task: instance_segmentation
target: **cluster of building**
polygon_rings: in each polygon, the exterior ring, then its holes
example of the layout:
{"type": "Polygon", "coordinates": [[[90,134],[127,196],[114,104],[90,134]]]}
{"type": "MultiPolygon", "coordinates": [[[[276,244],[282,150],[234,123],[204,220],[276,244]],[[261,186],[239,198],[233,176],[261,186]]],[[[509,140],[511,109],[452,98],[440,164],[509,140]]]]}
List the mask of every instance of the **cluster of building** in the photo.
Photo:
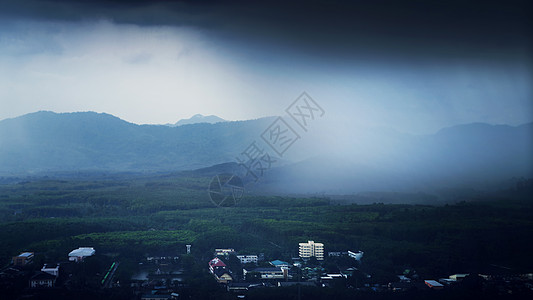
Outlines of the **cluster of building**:
{"type": "MultiPolygon", "coordinates": [[[[139,267],[135,273],[131,276],[130,287],[134,294],[140,296],[140,300],[149,300],[178,299],[181,297],[177,290],[188,287],[183,281],[187,275],[180,263],[182,257],[174,252],[162,252],[155,254],[146,254],[145,259],[138,263],[139,267]]],[[[186,245],[187,253],[190,254],[190,245],[186,245]]]]}
{"type": "MultiPolygon", "coordinates": [[[[34,289],[41,288],[52,288],[56,286],[57,279],[59,278],[61,264],[44,264],[42,268],[31,276],[29,280],[29,287],[34,289]]],[[[82,262],[86,257],[93,256],[95,252],[94,248],[84,247],[79,248],[71,251],[68,256],[70,262],[82,262]]],[[[23,267],[32,263],[34,259],[34,252],[23,252],[18,255],[11,258],[13,267],[23,267]]],[[[23,273],[22,271],[16,272],[16,269],[12,269],[10,273],[23,273]]]]}
{"type": "MultiPolygon", "coordinates": [[[[227,290],[242,296],[250,289],[284,287],[296,285],[319,287],[336,287],[343,284],[356,290],[383,292],[388,291],[393,292],[411,290],[431,290],[452,289],[460,286],[468,274],[455,274],[448,277],[435,280],[431,279],[421,279],[409,273],[397,276],[399,281],[387,284],[372,284],[371,276],[359,270],[357,261],[361,261],[364,253],[360,251],[325,252],[323,243],[309,241],[305,243],[299,243],[299,257],[293,257],[288,261],[277,259],[267,262],[262,254],[239,254],[234,248],[223,248],[215,249],[212,259],[207,262],[208,270],[216,281],[224,285],[227,290]],[[322,263],[310,263],[310,257],[316,257],[317,261],[324,261],[327,257],[331,258],[338,257],[348,257],[353,259],[352,263],[348,262],[352,260],[338,260],[347,262],[347,266],[338,266],[338,272],[327,272],[322,263]],[[235,261],[233,255],[237,258],[242,265],[238,266],[235,261]],[[365,278],[358,281],[353,278],[365,278]]],[[[176,296],[181,286],[177,285],[171,289],[157,286],[151,287],[153,294],[146,294],[142,296],[142,300],[155,299],[171,299],[176,296]]],[[[522,287],[528,284],[525,280],[510,288],[508,281],[500,281],[502,291],[517,290],[517,286],[522,287]]],[[[148,262],[159,260],[161,264],[166,264],[169,260],[173,261],[172,257],[164,257],[147,257],[148,262]]],[[[492,285],[494,281],[487,279],[485,283],[492,285]]]]}
{"type": "MultiPolygon", "coordinates": [[[[342,279],[346,279],[358,270],[350,265],[336,273],[326,273],[324,268],[318,264],[309,263],[312,257],[318,262],[324,261],[326,252],[323,243],[310,240],[298,244],[298,257],[292,257],[289,262],[278,259],[258,264],[264,260],[264,255],[246,254],[237,254],[234,248],[223,248],[215,249],[214,254],[215,258],[209,261],[208,265],[210,272],[219,283],[226,285],[228,291],[241,293],[253,288],[266,287],[282,287],[294,285],[313,286],[330,286],[335,280],[342,279]],[[223,260],[228,260],[230,255],[235,255],[239,260],[242,265],[242,272],[232,272],[223,260]],[[236,274],[243,275],[240,277],[236,274]]],[[[363,256],[363,251],[346,251],[344,252],[329,252],[327,256],[344,256],[353,258],[356,261],[360,261],[363,256]]]]}
{"type": "Polygon", "coordinates": [[[436,290],[449,289],[454,289],[466,286],[477,285],[477,289],[486,291],[490,290],[491,294],[500,295],[506,295],[531,293],[533,290],[533,274],[509,275],[494,275],[472,274],[454,274],[445,278],[441,278],[437,280],[430,279],[424,280],[408,277],[404,275],[398,275],[399,281],[390,283],[388,285],[376,288],[386,290],[397,291],[419,290],[428,289],[436,290]]]}
{"type": "MultiPolygon", "coordinates": [[[[299,256],[292,259],[293,263],[286,262],[278,259],[269,262],[268,266],[257,266],[258,262],[264,258],[263,255],[248,254],[244,255],[236,255],[235,249],[231,248],[223,248],[215,249],[214,254],[215,257],[208,263],[210,271],[218,282],[226,284],[240,280],[240,278],[234,278],[233,273],[222,260],[228,258],[229,255],[234,254],[244,266],[242,270],[242,276],[248,280],[278,280],[286,282],[294,278],[294,274],[290,272],[292,267],[302,268],[302,262],[305,262],[314,257],[318,261],[324,261],[324,244],[310,240],[299,244],[298,250],[299,256]]],[[[353,252],[352,250],[345,252],[330,252],[329,256],[348,256],[360,261],[363,255],[362,251],[353,252]]],[[[330,274],[324,278],[324,280],[346,276],[345,274],[330,274]]],[[[306,275],[310,275],[314,274],[314,269],[307,267],[301,270],[306,275]]],[[[317,270],[317,279],[320,275],[317,270]]]]}
{"type": "MultiPolygon", "coordinates": [[[[263,254],[257,255],[253,255],[250,254],[246,255],[237,255],[236,256],[240,261],[243,264],[257,264],[259,260],[263,260],[264,256],[263,254]]],[[[216,248],[214,254],[215,257],[227,257],[232,254],[237,254],[236,253],[235,249],[231,248],[216,248]]]]}
{"type": "MultiPolygon", "coordinates": [[[[257,263],[259,262],[259,255],[236,255],[242,265],[247,265],[242,269],[244,277],[247,278],[253,275],[260,279],[288,279],[290,275],[288,273],[289,267],[289,263],[278,260],[270,261],[270,267],[257,267],[257,263]]],[[[228,284],[235,281],[239,281],[243,278],[234,278],[233,273],[222,260],[221,256],[226,258],[231,254],[235,254],[235,249],[216,249],[215,252],[216,257],[211,260],[208,264],[210,272],[219,283],[228,284]]]]}
{"type": "MultiPolygon", "coordinates": [[[[310,261],[313,256],[318,261],[324,261],[325,257],[324,244],[312,241],[298,244],[298,257],[291,258],[289,262],[278,259],[266,262],[263,254],[237,254],[234,248],[225,248],[215,249],[214,256],[208,263],[208,269],[217,282],[222,284],[230,291],[241,293],[253,288],[268,287],[282,287],[295,285],[325,287],[334,287],[342,284],[360,290],[386,291],[429,290],[453,289],[475,279],[485,289],[495,290],[501,295],[525,291],[533,291],[533,274],[514,276],[494,276],[474,274],[454,274],[446,278],[422,280],[413,270],[405,270],[403,275],[398,275],[398,281],[387,284],[370,284],[371,276],[360,271],[355,261],[361,261],[364,255],[362,251],[328,252],[327,257],[349,257],[354,260],[332,260],[346,262],[346,267],[337,266],[337,273],[330,273],[323,268],[323,264],[310,261]],[[241,263],[234,273],[224,261],[230,259],[230,255],[235,255],[241,263]],[[357,283],[353,278],[368,278],[357,283]]],[[[57,264],[44,264],[40,270],[32,274],[33,267],[24,267],[34,262],[34,252],[24,252],[12,258],[12,266],[0,271],[0,289],[12,278],[21,278],[26,269],[25,281],[26,287],[34,291],[56,287],[61,273],[64,278],[68,271],[63,271],[67,266],[71,267],[91,256],[95,255],[95,249],[91,247],[81,247],[68,253],[68,262],[57,264]]],[[[177,263],[179,256],[158,255],[145,257],[151,269],[157,268],[150,278],[142,279],[136,291],[142,300],[163,299],[179,299],[178,289],[186,287],[186,283],[181,283],[182,274],[177,263]]],[[[110,287],[111,280],[106,281],[106,277],[112,278],[115,269],[113,264],[103,279],[101,287],[110,287]]],[[[231,266],[238,267],[236,261],[229,260],[231,266]]],[[[64,286],[64,279],[59,279],[59,286],[64,286]]],[[[190,253],[190,245],[187,245],[187,253],[190,253]]]]}
{"type": "MultiPolygon", "coordinates": [[[[299,243],[299,257],[305,260],[310,258],[315,257],[318,261],[324,260],[324,244],[315,242],[311,240],[305,243],[299,243]]],[[[343,252],[328,252],[328,256],[332,257],[333,256],[348,256],[358,261],[362,259],[364,252],[360,251],[347,251],[343,252]]]]}

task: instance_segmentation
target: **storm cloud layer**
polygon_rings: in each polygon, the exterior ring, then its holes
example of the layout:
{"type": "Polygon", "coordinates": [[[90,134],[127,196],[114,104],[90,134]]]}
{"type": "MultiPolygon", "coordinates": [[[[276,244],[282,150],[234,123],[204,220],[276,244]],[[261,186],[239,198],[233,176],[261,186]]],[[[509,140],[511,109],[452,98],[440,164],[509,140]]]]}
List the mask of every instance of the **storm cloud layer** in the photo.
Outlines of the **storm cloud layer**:
{"type": "Polygon", "coordinates": [[[465,51],[484,48],[489,52],[493,49],[531,47],[531,6],[528,1],[329,1],[270,1],[266,2],[252,1],[53,1],[24,0],[20,1],[2,1],[2,15],[6,17],[48,20],[80,21],[89,19],[108,18],[120,23],[147,25],[192,26],[209,30],[224,32],[249,39],[261,40],[267,43],[276,41],[295,46],[309,46],[315,50],[329,50],[349,53],[362,47],[373,51],[395,52],[399,50],[422,53],[430,49],[453,56],[454,49],[465,51]],[[391,49],[382,49],[389,45],[391,49]]]}
{"type": "Polygon", "coordinates": [[[383,126],[416,133],[429,133],[446,126],[472,122],[502,123],[516,125],[532,120],[532,61],[531,6],[528,1],[485,1],[481,2],[443,1],[269,1],[263,3],[244,1],[28,1],[0,1],[0,79],[0,105],[12,107],[2,110],[0,118],[12,117],[41,109],[60,111],[92,110],[111,113],[136,123],[170,123],[197,113],[219,115],[226,119],[246,119],[279,114],[303,89],[322,100],[326,109],[339,120],[357,122],[371,126],[383,126]]]}

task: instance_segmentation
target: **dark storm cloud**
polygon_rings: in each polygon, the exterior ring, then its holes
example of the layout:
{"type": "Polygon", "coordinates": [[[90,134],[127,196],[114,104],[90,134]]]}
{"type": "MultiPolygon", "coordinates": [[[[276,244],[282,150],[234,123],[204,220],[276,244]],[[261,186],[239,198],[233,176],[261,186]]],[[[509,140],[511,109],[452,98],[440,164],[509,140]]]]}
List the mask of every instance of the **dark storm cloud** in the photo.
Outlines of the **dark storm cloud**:
{"type": "Polygon", "coordinates": [[[13,0],[0,2],[3,17],[77,21],[98,18],[107,18],[119,23],[146,25],[192,26],[202,29],[225,42],[246,44],[251,48],[266,48],[270,51],[293,51],[311,55],[327,55],[330,59],[335,56],[341,60],[356,56],[423,57],[437,58],[460,57],[490,60],[523,55],[531,50],[531,6],[528,1],[482,1],[478,2],[456,1],[267,1],[121,1],[62,1],[13,0]]]}

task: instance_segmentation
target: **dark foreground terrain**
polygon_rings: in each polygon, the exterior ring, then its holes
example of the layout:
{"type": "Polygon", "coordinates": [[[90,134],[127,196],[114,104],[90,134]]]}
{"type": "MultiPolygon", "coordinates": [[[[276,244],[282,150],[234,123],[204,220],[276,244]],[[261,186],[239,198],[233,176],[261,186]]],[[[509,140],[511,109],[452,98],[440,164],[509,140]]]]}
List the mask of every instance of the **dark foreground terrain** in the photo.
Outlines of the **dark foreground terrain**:
{"type": "Polygon", "coordinates": [[[361,205],[333,200],[327,197],[301,198],[248,195],[234,207],[216,208],[206,195],[210,178],[191,175],[172,174],[156,176],[103,175],[61,179],[37,178],[6,182],[0,186],[0,261],[2,265],[0,276],[0,299],[95,299],[139,299],[148,293],[183,299],[235,299],[238,295],[250,299],[377,299],[526,298],[532,296],[533,250],[533,204],[530,185],[522,182],[514,188],[496,193],[479,195],[468,200],[436,206],[428,204],[388,204],[378,203],[361,205]],[[236,292],[228,291],[228,286],[217,282],[208,271],[208,263],[215,255],[215,248],[233,248],[237,254],[259,254],[259,267],[269,266],[268,262],[277,259],[291,264],[289,275],[281,280],[267,280],[244,274],[242,270],[257,266],[242,265],[233,254],[221,257],[231,270],[234,283],[256,285],[236,292]],[[60,273],[53,288],[29,288],[29,279],[46,264],[61,264],[60,273]],[[298,243],[310,240],[325,243],[325,260],[298,261],[298,243]],[[424,280],[446,278],[454,274],[470,274],[461,281],[446,286],[441,290],[427,289],[424,280]],[[79,263],[68,262],[68,253],[79,247],[93,247],[97,254],[79,263]],[[17,267],[11,265],[12,257],[26,251],[34,253],[33,262],[17,267]],[[360,262],[346,256],[348,250],[365,252],[360,262]],[[282,281],[289,282],[307,281],[313,284],[276,287],[282,281]],[[338,280],[322,279],[327,274],[343,274],[338,280]],[[144,272],[149,275],[140,280],[137,275],[144,272]],[[186,255],[186,245],[191,245],[191,253],[186,255]],[[399,283],[401,274],[405,276],[403,285],[399,283]],[[337,252],[336,256],[329,256],[328,252],[337,252]]]}

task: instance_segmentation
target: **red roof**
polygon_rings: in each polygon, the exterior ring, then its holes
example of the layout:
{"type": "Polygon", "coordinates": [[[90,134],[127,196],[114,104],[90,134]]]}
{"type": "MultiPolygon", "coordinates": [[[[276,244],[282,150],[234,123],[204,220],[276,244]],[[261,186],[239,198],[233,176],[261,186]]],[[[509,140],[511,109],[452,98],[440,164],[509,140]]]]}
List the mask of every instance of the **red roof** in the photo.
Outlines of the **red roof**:
{"type": "Polygon", "coordinates": [[[223,263],[219,258],[215,258],[213,259],[209,262],[209,266],[213,268],[216,267],[226,267],[225,263],[223,263]]]}

